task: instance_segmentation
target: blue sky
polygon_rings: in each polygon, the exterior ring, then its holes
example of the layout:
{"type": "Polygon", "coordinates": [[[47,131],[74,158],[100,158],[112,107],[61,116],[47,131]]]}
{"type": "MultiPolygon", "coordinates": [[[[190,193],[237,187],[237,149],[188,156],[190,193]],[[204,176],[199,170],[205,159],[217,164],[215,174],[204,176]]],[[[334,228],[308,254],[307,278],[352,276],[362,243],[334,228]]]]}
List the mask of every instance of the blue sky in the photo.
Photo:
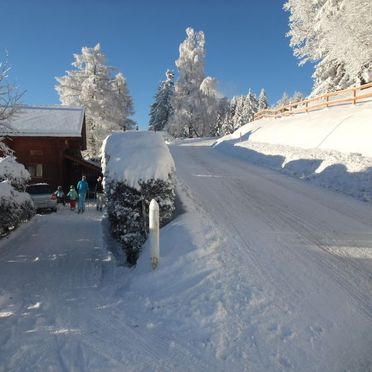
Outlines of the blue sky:
{"type": "Polygon", "coordinates": [[[311,92],[313,66],[307,65],[300,67],[289,46],[289,39],[284,35],[288,30],[288,14],[282,10],[283,1],[277,0],[190,0],[186,1],[168,0],[0,0],[0,55],[2,59],[7,51],[12,69],[10,79],[26,92],[23,101],[28,104],[58,104],[59,100],[54,88],[56,82],[54,77],[64,75],[65,71],[72,68],[73,53],[79,53],[83,46],[93,47],[99,41],[108,59],[108,64],[118,68],[126,76],[130,93],[134,100],[136,113],[134,118],[144,130],[147,126],[149,109],[158,85],[168,68],[176,70],[174,62],[178,57],[178,46],[186,37],[185,30],[188,26],[204,31],[206,38],[206,74],[218,78],[220,91],[229,97],[247,93],[250,87],[256,94],[264,87],[271,103],[277,101],[285,90],[289,94],[300,89],[305,95],[311,92]]]}

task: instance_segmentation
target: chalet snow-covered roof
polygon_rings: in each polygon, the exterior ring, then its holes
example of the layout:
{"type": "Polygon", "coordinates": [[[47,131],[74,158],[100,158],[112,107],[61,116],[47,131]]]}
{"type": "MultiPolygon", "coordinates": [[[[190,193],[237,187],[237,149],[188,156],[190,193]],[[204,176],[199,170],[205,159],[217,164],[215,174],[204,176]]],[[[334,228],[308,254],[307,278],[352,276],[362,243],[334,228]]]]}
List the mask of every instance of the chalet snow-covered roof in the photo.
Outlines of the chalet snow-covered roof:
{"type": "Polygon", "coordinates": [[[57,105],[55,106],[22,106],[11,119],[8,124],[9,129],[2,129],[0,135],[19,136],[67,137],[82,137],[82,128],[84,120],[84,108],[80,107],[74,107],[57,105]]]}

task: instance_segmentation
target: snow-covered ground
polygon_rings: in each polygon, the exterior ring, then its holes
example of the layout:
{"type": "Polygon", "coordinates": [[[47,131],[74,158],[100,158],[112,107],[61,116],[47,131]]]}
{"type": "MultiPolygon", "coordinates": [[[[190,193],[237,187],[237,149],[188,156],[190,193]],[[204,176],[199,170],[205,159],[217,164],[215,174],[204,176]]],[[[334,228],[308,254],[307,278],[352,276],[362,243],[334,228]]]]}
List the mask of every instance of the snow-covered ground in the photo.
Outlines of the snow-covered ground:
{"type": "Polygon", "coordinates": [[[372,102],[364,102],[355,106],[350,105],[337,107],[275,119],[262,119],[248,124],[240,128],[231,135],[226,136],[218,140],[215,145],[217,149],[234,156],[239,157],[257,165],[269,168],[314,184],[347,194],[364,201],[372,201],[372,102]]]}
{"type": "MultiPolygon", "coordinates": [[[[185,140],[169,145],[177,167],[178,217],[160,231],[160,266],[152,272],[147,242],[136,267],[131,269],[116,264],[122,260],[118,248],[106,231],[107,220],[90,205],[84,215],[78,215],[62,208],[55,214],[41,215],[0,241],[0,371],[268,371],[372,371],[372,204],[281,174],[276,170],[334,188],[365,200],[370,197],[369,161],[364,150],[348,152],[346,148],[317,148],[300,141],[295,147],[281,136],[280,126],[288,125],[286,117],[261,129],[261,137],[254,138],[252,126],[263,125],[263,121],[249,124],[241,138],[239,133],[223,138],[216,147],[214,139],[185,140]],[[270,125],[277,135],[270,134],[270,125]]],[[[310,138],[311,124],[307,128],[303,133],[304,138],[310,138]]],[[[292,135],[300,134],[292,122],[292,135]]]]}
{"type": "Polygon", "coordinates": [[[85,371],[279,371],[369,371],[372,367],[372,282],[372,211],[370,205],[256,166],[213,148],[213,141],[198,140],[170,146],[177,168],[178,192],[184,213],[162,229],[160,266],[152,272],[147,244],[136,268],[117,267],[102,238],[101,216],[91,205],[85,215],[77,215],[64,208],[55,214],[39,216],[0,243],[0,371],[85,371]]]}

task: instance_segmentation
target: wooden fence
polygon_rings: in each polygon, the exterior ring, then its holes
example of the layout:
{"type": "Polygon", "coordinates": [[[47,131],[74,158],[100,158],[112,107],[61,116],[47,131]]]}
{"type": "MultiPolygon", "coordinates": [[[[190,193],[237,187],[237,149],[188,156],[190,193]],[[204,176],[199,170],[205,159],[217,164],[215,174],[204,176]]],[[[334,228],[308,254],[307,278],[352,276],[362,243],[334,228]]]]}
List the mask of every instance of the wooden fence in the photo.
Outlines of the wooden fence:
{"type": "Polygon", "coordinates": [[[298,102],[291,103],[275,109],[268,109],[262,110],[255,114],[254,120],[258,120],[267,117],[271,117],[276,118],[289,115],[316,110],[322,108],[342,104],[355,104],[359,101],[370,98],[372,98],[372,90],[366,93],[361,94],[361,91],[372,87],[372,81],[370,83],[329,93],[309,99],[298,102]]]}

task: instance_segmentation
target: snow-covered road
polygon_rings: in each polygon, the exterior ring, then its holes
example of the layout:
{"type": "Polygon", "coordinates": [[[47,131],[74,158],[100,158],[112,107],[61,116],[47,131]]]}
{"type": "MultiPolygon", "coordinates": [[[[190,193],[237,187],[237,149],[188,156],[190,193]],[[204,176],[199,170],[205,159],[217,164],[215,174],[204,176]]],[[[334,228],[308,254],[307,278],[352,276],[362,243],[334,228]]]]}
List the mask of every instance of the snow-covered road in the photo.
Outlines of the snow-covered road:
{"type": "Polygon", "coordinates": [[[89,341],[96,331],[95,324],[95,316],[101,303],[97,288],[107,260],[107,254],[102,247],[102,239],[100,223],[101,216],[90,208],[86,214],[79,215],[64,208],[55,213],[36,216],[29,224],[23,226],[6,240],[1,242],[0,251],[0,371],[60,371],[83,370],[87,367],[86,358],[93,363],[101,353],[89,347],[89,341]]]}
{"type": "Polygon", "coordinates": [[[372,371],[372,206],[251,164],[214,149],[210,142],[193,140],[170,146],[177,168],[178,193],[185,212],[161,230],[161,258],[158,270],[151,272],[147,244],[135,270],[116,266],[104,246],[100,214],[91,206],[83,216],[63,209],[51,215],[40,215],[0,242],[0,371],[194,371],[328,371],[372,371]]]}
{"type": "Polygon", "coordinates": [[[259,168],[220,152],[210,146],[211,142],[195,141],[186,142],[170,148],[176,163],[178,180],[196,205],[223,236],[225,241],[221,248],[221,258],[224,263],[226,275],[223,279],[232,301],[228,305],[229,320],[236,332],[234,342],[238,347],[231,345],[226,352],[237,359],[244,354],[244,342],[238,342],[247,332],[251,334],[255,351],[247,354],[252,370],[271,370],[275,362],[279,369],[307,370],[311,366],[316,370],[328,371],[347,370],[370,370],[372,366],[372,209],[370,204],[360,202],[336,193],[321,189],[278,173],[259,168]],[[252,297],[257,297],[258,307],[248,310],[252,297]],[[247,302],[241,301],[246,296],[247,302]]]}

